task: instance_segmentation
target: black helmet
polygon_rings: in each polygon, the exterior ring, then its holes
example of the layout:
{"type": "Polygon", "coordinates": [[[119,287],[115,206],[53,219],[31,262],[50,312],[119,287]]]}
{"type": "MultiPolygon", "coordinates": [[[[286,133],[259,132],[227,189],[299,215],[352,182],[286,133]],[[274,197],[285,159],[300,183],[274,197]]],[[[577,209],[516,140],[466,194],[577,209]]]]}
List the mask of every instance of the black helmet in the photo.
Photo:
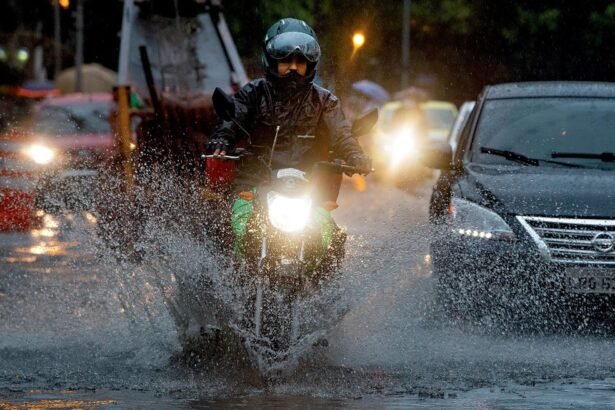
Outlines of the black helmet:
{"type": "Polygon", "coordinates": [[[305,21],[292,18],[284,18],[272,25],[267,31],[263,43],[263,56],[262,60],[267,76],[270,80],[283,77],[277,74],[277,61],[288,57],[295,54],[303,56],[307,61],[307,71],[305,77],[306,82],[311,82],[315,75],[315,70],[321,54],[320,46],[319,46],[315,32],[305,21]]]}

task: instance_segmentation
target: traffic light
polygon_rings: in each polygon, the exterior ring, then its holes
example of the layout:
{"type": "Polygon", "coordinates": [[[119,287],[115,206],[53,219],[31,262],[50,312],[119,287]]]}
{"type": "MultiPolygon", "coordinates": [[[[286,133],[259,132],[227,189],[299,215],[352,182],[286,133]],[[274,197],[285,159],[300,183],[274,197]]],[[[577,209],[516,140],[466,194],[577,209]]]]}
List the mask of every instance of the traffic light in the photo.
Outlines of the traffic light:
{"type": "Polygon", "coordinates": [[[66,9],[68,9],[70,6],[70,0],[57,0],[61,8],[66,9]]]}

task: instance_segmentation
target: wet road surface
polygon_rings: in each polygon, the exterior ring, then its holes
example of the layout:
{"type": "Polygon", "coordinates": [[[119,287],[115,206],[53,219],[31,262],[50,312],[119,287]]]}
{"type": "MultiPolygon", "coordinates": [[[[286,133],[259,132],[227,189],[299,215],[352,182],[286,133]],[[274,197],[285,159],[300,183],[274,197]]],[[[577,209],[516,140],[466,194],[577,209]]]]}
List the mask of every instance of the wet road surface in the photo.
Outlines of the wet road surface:
{"type": "Polygon", "coordinates": [[[441,325],[434,310],[426,226],[428,185],[411,194],[369,181],[365,192],[359,182],[346,181],[334,218],[349,231],[344,272],[348,312],[328,336],[329,347],[310,353],[292,375],[265,385],[255,381],[251,372],[229,366],[222,369],[190,369],[174,360],[181,348],[165,295],[165,288],[148,279],[147,270],[172,272],[199,260],[199,254],[180,242],[177,260],[168,255],[139,265],[115,260],[104,253],[95,234],[96,219],[88,214],[46,218],[44,228],[32,231],[0,234],[0,408],[234,408],[247,406],[253,408],[399,408],[411,406],[431,408],[615,408],[615,347],[611,337],[569,335],[535,336],[485,333],[478,329],[462,329],[441,325]]]}

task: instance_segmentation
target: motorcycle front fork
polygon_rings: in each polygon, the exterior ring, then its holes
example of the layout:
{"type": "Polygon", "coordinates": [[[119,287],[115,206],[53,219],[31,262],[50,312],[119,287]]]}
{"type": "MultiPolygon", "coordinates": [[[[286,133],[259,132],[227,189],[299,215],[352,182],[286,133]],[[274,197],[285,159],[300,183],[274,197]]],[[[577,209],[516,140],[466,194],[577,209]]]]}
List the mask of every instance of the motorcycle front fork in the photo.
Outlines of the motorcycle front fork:
{"type": "Polygon", "coordinates": [[[263,235],[262,245],[261,250],[261,256],[259,260],[258,271],[259,274],[257,279],[256,288],[256,295],[254,319],[255,327],[255,334],[257,338],[261,336],[262,317],[263,295],[263,282],[261,272],[263,271],[267,254],[267,244],[266,235],[263,235]]]}
{"type": "MultiPolygon", "coordinates": [[[[261,337],[262,321],[263,299],[264,286],[262,278],[260,274],[256,284],[256,294],[254,320],[255,326],[255,333],[256,337],[261,337]]],[[[293,298],[291,305],[291,329],[290,333],[291,339],[290,338],[291,344],[298,339],[299,333],[299,325],[298,302],[296,298],[293,298]]],[[[259,273],[262,272],[267,254],[267,240],[266,235],[264,235],[261,248],[261,256],[259,262],[259,273]]],[[[304,262],[305,254],[305,242],[302,242],[298,257],[298,259],[301,263],[304,262]]]]}
{"type": "MultiPolygon", "coordinates": [[[[261,336],[262,320],[263,298],[263,285],[262,281],[258,281],[256,288],[255,314],[254,318],[256,338],[261,336]]],[[[295,297],[291,302],[291,318],[290,341],[291,346],[299,338],[299,316],[298,301],[295,297]]]]}

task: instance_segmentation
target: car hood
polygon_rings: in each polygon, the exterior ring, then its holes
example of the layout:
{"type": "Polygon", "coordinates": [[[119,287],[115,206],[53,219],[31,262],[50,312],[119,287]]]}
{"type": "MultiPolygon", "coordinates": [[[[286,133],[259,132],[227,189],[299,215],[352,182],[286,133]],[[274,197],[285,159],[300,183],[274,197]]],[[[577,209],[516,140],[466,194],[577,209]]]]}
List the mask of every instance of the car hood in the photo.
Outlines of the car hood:
{"type": "Polygon", "coordinates": [[[491,202],[503,212],[516,215],[526,215],[589,218],[615,218],[615,171],[591,169],[542,167],[505,167],[499,168],[471,165],[466,168],[466,175],[460,187],[463,193],[468,199],[480,202],[491,202]]]}

